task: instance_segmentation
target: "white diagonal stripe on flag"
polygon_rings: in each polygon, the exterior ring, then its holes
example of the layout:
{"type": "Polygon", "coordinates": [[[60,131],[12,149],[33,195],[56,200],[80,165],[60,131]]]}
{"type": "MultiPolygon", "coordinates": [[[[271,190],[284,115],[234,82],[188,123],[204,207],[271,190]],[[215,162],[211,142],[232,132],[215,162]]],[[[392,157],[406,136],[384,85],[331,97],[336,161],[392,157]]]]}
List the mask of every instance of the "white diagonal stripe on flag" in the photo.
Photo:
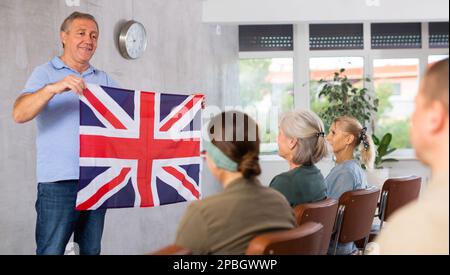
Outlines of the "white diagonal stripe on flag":
{"type": "MultiPolygon", "coordinates": [[[[105,184],[118,177],[124,167],[111,167],[106,171],[102,173],[92,180],[89,185],[84,188],[78,192],[77,201],[76,205],[78,206],[84,203],[97,193],[105,184]]],[[[104,203],[105,201],[118,192],[127,184],[131,177],[132,171],[133,170],[130,166],[131,170],[127,174],[124,179],[119,185],[112,189],[102,196],[100,200],[93,205],[90,209],[96,209],[104,203]]]]}
{"type": "MultiPolygon", "coordinates": [[[[159,169],[157,174],[156,177],[163,181],[165,184],[169,185],[175,189],[181,197],[182,196],[185,200],[189,201],[193,200],[197,200],[197,198],[186,188],[184,186],[180,181],[179,179],[168,173],[163,169],[159,169]]],[[[180,170],[174,167],[175,169],[180,170]]]]}
{"type": "MultiPolygon", "coordinates": [[[[170,131],[174,131],[181,132],[184,128],[190,124],[195,117],[195,116],[201,109],[202,103],[200,99],[197,103],[195,103],[191,109],[186,112],[188,113],[185,114],[172,126],[170,131]]],[[[196,132],[200,132],[198,131],[193,131],[196,132]]],[[[192,99],[194,98],[193,96],[192,99]]]]}
{"type": "MultiPolygon", "coordinates": [[[[93,95],[97,97],[117,119],[128,129],[132,129],[136,127],[135,121],[125,112],[123,108],[108,95],[100,86],[91,84],[86,84],[87,88],[91,91],[93,95]]],[[[96,115],[103,116],[97,112],[96,111],[96,115]]],[[[94,110],[93,106],[89,105],[90,108],[94,110]]]]}

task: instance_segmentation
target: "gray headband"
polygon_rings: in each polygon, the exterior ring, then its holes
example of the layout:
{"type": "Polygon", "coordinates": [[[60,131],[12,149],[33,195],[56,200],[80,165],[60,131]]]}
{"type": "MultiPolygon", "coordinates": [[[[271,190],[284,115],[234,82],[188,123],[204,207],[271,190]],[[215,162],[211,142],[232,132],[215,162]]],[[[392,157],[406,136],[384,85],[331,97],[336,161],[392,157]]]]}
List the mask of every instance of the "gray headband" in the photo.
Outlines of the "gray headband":
{"type": "Polygon", "coordinates": [[[205,150],[206,150],[208,155],[219,168],[232,172],[237,172],[238,170],[238,164],[223,153],[222,151],[209,141],[205,140],[203,140],[203,146],[205,150]]]}

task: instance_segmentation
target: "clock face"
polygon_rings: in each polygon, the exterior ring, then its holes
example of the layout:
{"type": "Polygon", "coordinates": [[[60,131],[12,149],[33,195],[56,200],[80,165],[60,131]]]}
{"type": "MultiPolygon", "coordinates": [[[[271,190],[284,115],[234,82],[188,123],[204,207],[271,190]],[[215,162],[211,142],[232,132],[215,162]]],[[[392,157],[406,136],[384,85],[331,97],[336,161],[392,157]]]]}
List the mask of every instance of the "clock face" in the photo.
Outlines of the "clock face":
{"type": "Polygon", "coordinates": [[[139,23],[134,21],[129,21],[123,28],[120,35],[119,40],[119,47],[121,52],[123,56],[129,59],[136,59],[142,56],[146,48],[147,44],[147,38],[146,31],[143,25],[139,23]]]}

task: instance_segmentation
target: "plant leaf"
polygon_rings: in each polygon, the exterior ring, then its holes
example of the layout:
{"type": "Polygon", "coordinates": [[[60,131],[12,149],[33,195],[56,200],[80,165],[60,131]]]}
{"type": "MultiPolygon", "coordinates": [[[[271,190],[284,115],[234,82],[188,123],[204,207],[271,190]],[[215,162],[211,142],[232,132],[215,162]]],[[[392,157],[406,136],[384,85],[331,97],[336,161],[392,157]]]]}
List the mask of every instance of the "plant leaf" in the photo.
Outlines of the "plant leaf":
{"type": "Polygon", "coordinates": [[[372,138],[374,142],[374,144],[378,146],[380,143],[380,142],[379,138],[374,135],[372,135],[372,138]]]}

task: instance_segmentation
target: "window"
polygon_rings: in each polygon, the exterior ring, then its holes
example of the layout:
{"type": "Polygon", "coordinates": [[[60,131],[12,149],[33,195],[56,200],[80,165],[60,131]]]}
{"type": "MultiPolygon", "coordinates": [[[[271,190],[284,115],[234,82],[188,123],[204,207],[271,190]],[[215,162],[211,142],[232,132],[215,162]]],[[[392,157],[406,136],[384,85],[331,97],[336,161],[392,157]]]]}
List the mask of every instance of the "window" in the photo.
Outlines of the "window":
{"type": "Polygon", "coordinates": [[[239,49],[241,52],[246,51],[293,51],[293,25],[245,25],[243,26],[239,26],[239,49]]]}
{"type": "Polygon", "coordinates": [[[372,43],[372,49],[400,49],[417,48],[421,48],[421,23],[371,23],[372,43]]]}
{"type": "Polygon", "coordinates": [[[262,145],[261,152],[275,152],[277,149],[276,142],[276,138],[278,134],[278,115],[282,112],[292,110],[294,105],[293,90],[293,58],[263,58],[259,59],[240,59],[240,92],[242,107],[246,110],[252,110],[248,113],[258,122],[260,129],[262,145]]]}
{"type": "Polygon", "coordinates": [[[378,111],[376,116],[375,135],[381,136],[388,132],[393,134],[392,146],[398,148],[412,148],[409,139],[410,121],[410,117],[414,109],[414,101],[418,90],[419,74],[419,59],[413,58],[405,58],[401,59],[373,59],[374,68],[373,79],[375,92],[380,102],[378,111]]]}
{"type": "Polygon", "coordinates": [[[321,79],[328,80],[332,79],[335,72],[338,72],[342,68],[346,68],[344,74],[350,79],[355,87],[361,88],[365,85],[363,81],[364,75],[364,59],[361,57],[320,57],[318,58],[310,58],[309,66],[310,70],[310,94],[311,110],[319,114],[328,103],[323,99],[319,99],[318,94],[320,89],[319,82],[321,79]]]}
{"type": "Polygon", "coordinates": [[[244,25],[239,27],[240,74],[240,99],[241,105],[245,112],[255,119],[258,123],[260,130],[262,144],[261,145],[261,153],[273,153],[277,151],[277,145],[276,140],[278,133],[278,117],[281,112],[292,110],[294,105],[294,98],[293,93],[294,89],[292,52],[294,48],[293,31],[293,25],[244,25]]]}
{"type": "Polygon", "coordinates": [[[363,24],[310,24],[310,50],[335,50],[337,49],[342,50],[359,49],[363,49],[364,45],[363,40],[363,24]]]}
{"type": "Polygon", "coordinates": [[[377,137],[391,131],[393,135],[392,145],[400,149],[394,155],[413,157],[409,136],[409,121],[414,108],[414,101],[420,78],[420,74],[426,66],[448,57],[448,22],[414,23],[350,22],[342,24],[299,23],[295,25],[251,25],[239,26],[239,40],[241,104],[245,107],[253,107],[265,112],[267,117],[253,116],[259,123],[262,130],[262,152],[276,152],[277,119],[269,123],[267,116],[274,118],[282,112],[296,108],[310,108],[318,114],[330,103],[318,98],[319,79],[330,80],[341,68],[346,69],[344,73],[353,83],[356,88],[366,88],[380,98],[380,105],[373,126],[377,137]],[[271,110],[277,109],[278,114],[267,114],[271,110]],[[371,82],[363,81],[367,77],[371,82]]]}
{"type": "Polygon", "coordinates": [[[429,23],[429,44],[430,48],[448,48],[449,46],[449,26],[448,22],[431,22],[433,23],[429,23]]]}

